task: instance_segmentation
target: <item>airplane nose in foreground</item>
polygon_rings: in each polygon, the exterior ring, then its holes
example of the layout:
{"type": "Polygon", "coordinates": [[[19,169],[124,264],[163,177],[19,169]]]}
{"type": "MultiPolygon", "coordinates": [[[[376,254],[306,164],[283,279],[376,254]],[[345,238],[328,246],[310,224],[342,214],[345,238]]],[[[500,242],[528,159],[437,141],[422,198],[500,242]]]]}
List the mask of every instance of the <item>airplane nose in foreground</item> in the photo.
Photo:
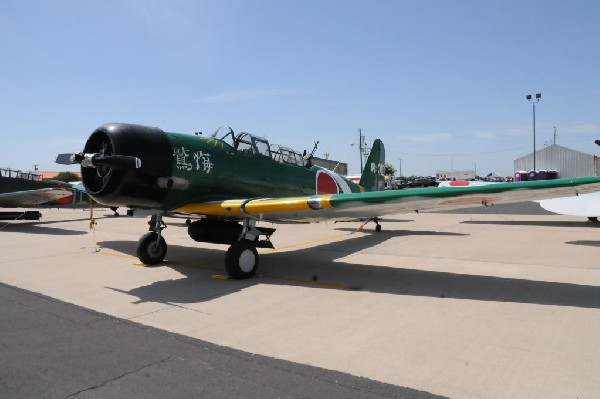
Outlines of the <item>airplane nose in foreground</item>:
{"type": "MultiPolygon", "coordinates": [[[[137,206],[144,207],[157,206],[166,194],[166,190],[155,183],[159,177],[172,176],[172,151],[170,143],[164,131],[159,128],[128,124],[115,123],[104,125],[95,130],[90,136],[82,153],[77,155],[82,156],[81,165],[82,180],[87,192],[99,203],[112,206],[137,206]]],[[[60,159],[65,161],[66,155],[62,154],[60,159]]]]}

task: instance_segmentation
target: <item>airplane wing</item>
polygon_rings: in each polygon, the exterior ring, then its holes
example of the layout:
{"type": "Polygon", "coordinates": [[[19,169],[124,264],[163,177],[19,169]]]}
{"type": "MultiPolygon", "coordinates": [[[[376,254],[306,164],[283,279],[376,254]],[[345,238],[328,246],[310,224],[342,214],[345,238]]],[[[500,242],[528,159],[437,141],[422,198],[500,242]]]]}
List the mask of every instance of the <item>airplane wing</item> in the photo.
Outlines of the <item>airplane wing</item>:
{"type": "Polygon", "coordinates": [[[188,203],[173,210],[180,213],[210,215],[234,218],[252,217],[263,220],[275,222],[313,221],[326,220],[349,220],[379,217],[388,214],[463,208],[477,206],[491,206],[496,204],[575,196],[593,192],[600,191],[600,177],[576,178],[510,183],[501,183],[481,186],[463,187],[443,187],[385,191],[278,198],[252,198],[232,200],[188,203]]]}
{"type": "Polygon", "coordinates": [[[73,194],[70,191],[62,188],[45,188],[39,189],[13,192],[0,194],[0,207],[24,207],[37,205],[67,197],[73,194]]]}

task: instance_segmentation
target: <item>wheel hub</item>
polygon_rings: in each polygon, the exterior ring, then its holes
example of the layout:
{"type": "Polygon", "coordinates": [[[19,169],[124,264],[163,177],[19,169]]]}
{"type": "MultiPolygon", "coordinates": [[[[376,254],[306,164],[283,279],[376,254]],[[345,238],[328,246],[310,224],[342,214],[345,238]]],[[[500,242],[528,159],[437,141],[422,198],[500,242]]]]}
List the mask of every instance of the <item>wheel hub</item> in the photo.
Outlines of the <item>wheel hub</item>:
{"type": "Polygon", "coordinates": [[[150,255],[154,256],[158,254],[160,250],[160,246],[156,243],[153,243],[148,246],[148,251],[150,255]]]}
{"type": "Polygon", "coordinates": [[[254,254],[251,250],[247,249],[240,254],[239,259],[239,266],[242,271],[246,273],[251,272],[255,264],[255,258],[254,254]]]}

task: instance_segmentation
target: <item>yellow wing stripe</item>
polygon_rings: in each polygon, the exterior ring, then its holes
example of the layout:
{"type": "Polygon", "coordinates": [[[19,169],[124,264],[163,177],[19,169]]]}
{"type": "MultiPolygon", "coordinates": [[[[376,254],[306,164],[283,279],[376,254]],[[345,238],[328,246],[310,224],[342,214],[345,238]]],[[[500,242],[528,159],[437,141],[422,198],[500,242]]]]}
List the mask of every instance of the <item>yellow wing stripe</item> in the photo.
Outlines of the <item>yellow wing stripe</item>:
{"type": "Polygon", "coordinates": [[[191,203],[178,208],[173,211],[177,212],[194,214],[217,215],[233,215],[254,214],[316,210],[324,208],[331,208],[330,199],[330,195],[314,197],[296,197],[276,199],[229,200],[217,202],[191,203]]]}
{"type": "Polygon", "coordinates": [[[242,213],[240,207],[244,200],[227,200],[229,201],[201,203],[191,203],[175,209],[176,212],[195,214],[220,215],[237,215],[242,213]]]}

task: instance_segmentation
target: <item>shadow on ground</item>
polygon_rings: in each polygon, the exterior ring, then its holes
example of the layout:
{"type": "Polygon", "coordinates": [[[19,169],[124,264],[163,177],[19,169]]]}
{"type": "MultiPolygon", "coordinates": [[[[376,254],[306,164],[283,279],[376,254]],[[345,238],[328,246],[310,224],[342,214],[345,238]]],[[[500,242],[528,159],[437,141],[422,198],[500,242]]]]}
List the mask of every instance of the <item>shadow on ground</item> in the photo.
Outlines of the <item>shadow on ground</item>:
{"type": "MultiPolygon", "coordinates": [[[[222,250],[172,245],[168,249],[167,261],[159,267],[168,267],[182,273],[183,279],[160,281],[124,292],[138,298],[140,302],[177,303],[192,303],[206,301],[236,292],[257,284],[269,284],[310,287],[316,289],[338,289],[363,291],[395,295],[424,296],[442,300],[446,298],[470,300],[521,303],[588,308],[600,308],[600,287],[562,283],[419,270],[420,262],[427,262],[427,256],[415,260],[414,268],[397,268],[367,264],[347,263],[340,259],[360,251],[367,251],[374,246],[398,235],[430,235],[435,234],[460,236],[456,233],[387,231],[377,234],[365,234],[349,235],[347,239],[307,248],[276,252],[261,253],[258,277],[246,280],[231,280],[221,277],[226,275],[223,265],[226,247],[222,250]]],[[[99,243],[103,247],[135,256],[136,243],[132,241],[107,241],[99,243]]]]}
{"type": "Polygon", "coordinates": [[[478,220],[476,221],[462,221],[461,224],[486,225],[497,225],[520,226],[527,226],[550,227],[564,227],[591,228],[596,228],[600,227],[600,224],[587,222],[582,220],[581,222],[573,221],[512,221],[508,220],[498,221],[490,221],[478,220]]]}

